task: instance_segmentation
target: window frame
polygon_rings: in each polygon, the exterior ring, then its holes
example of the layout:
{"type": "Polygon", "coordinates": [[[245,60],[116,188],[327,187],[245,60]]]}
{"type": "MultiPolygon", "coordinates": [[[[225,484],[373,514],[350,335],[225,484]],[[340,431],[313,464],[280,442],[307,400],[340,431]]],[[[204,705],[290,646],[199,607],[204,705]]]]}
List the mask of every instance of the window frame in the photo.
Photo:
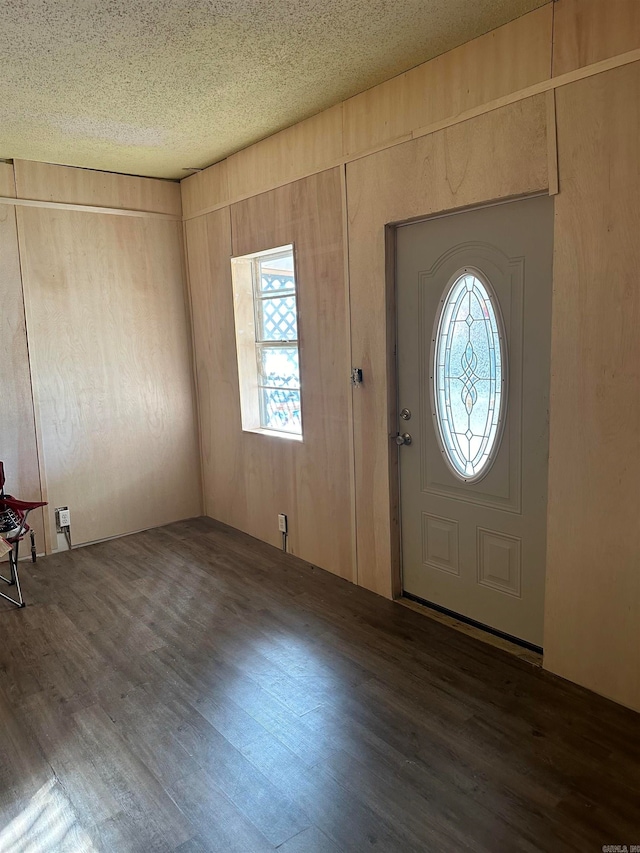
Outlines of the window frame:
{"type": "Polygon", "coordinates": [[[292,440],[303,441],[302,381],[299,302],[295,243],[231,258],[232,281],[234,300],[234,312],[242,426],[242,430],[292,440]],[[279,430],[266,424],[264,390],[294,390],[298,392],[300,409],[300,431],[279,430]],[[281,298],[294,298],[296,321],[296,338],[270,340],[264,336],[264,315],[261,302],[281,298]],[[298,387],[275,386],[266,382],[263,370],[262,353],[278,349],[295,349],[297,353],[298,369],[298,387]],[[269,260],[276,261],[291,255],[292,265],[293,288],[265,292],[261,287],[262,269],[269,260]]]}

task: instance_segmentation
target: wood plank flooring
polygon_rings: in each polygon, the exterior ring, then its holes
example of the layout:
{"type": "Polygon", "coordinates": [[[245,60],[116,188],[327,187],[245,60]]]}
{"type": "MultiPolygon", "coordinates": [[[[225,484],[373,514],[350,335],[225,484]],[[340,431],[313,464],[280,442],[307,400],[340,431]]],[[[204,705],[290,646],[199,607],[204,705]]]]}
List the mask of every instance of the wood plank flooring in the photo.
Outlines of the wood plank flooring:
{"type": "Polygon", "coordinates": [[[598,851],[606,844],[640,844],[640,716],[394,603],[389,602],[215,522],[199,519],[22,564],[27,609],[0,608],[0,852],[23,853],[38,851],[129,851],[333,853],[340,851],[506,851],[598,851]]]}

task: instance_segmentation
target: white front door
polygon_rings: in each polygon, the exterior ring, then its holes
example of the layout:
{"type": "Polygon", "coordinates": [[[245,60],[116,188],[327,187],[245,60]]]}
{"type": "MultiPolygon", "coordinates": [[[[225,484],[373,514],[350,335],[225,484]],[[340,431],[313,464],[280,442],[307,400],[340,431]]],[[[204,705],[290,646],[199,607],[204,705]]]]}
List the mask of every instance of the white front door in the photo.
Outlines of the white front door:
{"type": "Polygon", "coordinates": [[[537,197],[436,218],[397,228],[397,255],[399,434],[410,436],[410,442],[399,446],[403,583],[404,593],[541,648],[543,630],[548,450],[548,405],[553,233],[553,201],[548,197],[537,197]]]}

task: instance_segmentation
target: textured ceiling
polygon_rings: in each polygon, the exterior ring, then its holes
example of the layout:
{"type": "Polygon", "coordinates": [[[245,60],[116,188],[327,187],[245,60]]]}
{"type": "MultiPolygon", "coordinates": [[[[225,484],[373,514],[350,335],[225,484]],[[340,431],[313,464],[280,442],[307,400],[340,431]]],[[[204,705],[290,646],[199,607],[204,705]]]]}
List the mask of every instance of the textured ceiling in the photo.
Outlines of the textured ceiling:
{"type": "Polygon", "coordinates": [[[543,4],[545,0],[261,0],[0,0],[0,157],[39,160],[149,176],[185,177],[184,167],[202,167],[543,4]]]}

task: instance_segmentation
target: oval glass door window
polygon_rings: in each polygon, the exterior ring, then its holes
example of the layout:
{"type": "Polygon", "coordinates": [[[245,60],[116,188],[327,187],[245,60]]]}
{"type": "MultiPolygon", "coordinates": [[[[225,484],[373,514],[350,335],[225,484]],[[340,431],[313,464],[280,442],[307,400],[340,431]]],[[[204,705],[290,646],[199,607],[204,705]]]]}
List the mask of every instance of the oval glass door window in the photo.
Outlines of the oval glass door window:
{"type": "Polygon", "coordinates": [[[503,323],[496,295],[488,281],[477,269],[465,268],[453,277],[444,294],[436,321],[436,328],[431,357],[432,390],[436,428],[443,454],[454,474],[466,482],[477,480],[487,474],[499,448],[506,405],[506,349],[503,323]]]}

